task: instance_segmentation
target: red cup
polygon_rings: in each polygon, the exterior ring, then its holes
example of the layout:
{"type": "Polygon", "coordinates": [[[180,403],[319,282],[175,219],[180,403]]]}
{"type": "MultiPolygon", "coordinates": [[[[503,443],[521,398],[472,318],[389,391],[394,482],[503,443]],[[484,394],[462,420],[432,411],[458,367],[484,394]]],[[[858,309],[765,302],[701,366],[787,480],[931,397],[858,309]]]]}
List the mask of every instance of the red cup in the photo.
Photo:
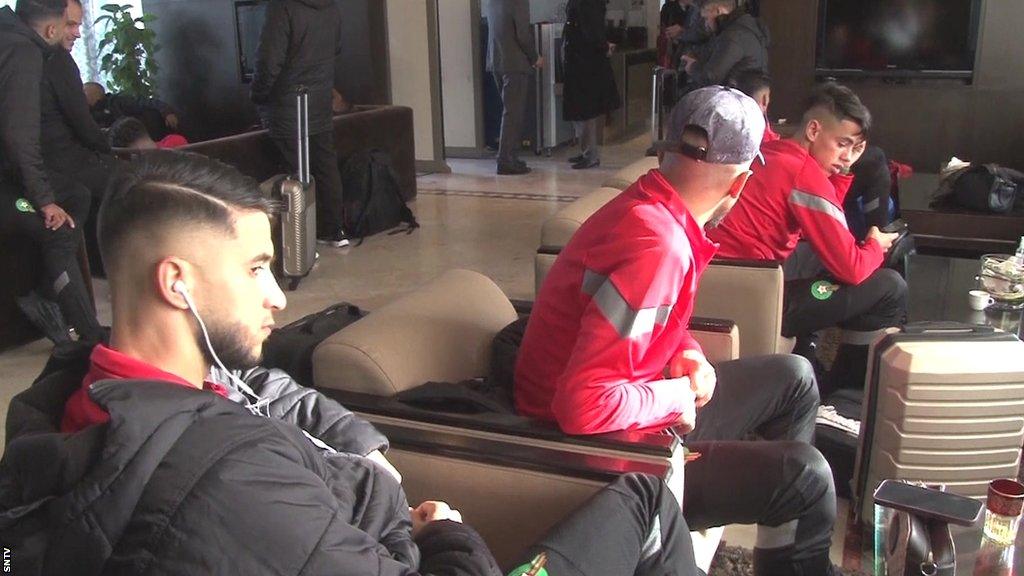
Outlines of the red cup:
{"type": "Polygon", "coordinates": [[[1014,479],[997,479],[990,482],[988,490],[986,507],[990,512],[1004,516],[1015,517],[1020,515],[1024,506],[1024,484],[1014,479]]]}

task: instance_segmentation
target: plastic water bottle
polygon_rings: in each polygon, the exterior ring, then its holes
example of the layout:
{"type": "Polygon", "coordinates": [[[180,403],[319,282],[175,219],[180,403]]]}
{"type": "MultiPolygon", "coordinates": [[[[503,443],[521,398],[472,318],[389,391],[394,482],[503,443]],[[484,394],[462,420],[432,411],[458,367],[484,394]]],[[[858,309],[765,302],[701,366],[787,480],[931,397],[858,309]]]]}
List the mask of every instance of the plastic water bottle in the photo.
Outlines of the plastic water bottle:
{"type": "Polygon", "coordinates": [[[1013,258],[1014,263],[1019,267],[1024,267],[1024,236],[1022,236],[1019,245],[1013,258]]]}

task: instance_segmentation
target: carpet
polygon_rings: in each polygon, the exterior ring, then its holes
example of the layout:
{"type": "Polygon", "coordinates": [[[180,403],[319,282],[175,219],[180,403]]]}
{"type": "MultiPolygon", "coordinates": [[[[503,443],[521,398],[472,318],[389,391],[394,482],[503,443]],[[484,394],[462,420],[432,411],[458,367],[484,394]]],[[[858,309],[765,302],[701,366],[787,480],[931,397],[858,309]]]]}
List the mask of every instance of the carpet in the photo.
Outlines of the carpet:
{"type": "MultiPolygon", "coordinates": [[[[718,550],[712,562],[708,576],[753,576],[752,557],[752,552],[744,548],[722,544],[718,550]]],[[[846,576],[864,576],[863,572],[842,570],[841,573],[846,576]]]]}

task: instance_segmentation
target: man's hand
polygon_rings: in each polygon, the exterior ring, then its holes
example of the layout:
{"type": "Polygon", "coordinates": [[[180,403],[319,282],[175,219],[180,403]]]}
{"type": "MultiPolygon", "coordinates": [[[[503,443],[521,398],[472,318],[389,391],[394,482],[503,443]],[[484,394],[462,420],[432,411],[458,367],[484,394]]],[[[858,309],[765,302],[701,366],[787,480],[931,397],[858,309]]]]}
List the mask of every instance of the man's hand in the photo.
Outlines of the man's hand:
{"type": "Polygon", "coordinates": [[[717,381],[715,370],[702,353],[696,350],[686,350],[672,358],[668,367],[669,377],[674,378],[689,377],[690,386],[696,397],[696,408],[702,407],[710,401],[713,395],[717,381]]]}
{"type": "Polygon", "coordinates": [[[451,508],[447,503],[439,501],[427,501],[414,508],[409,508],[413,526],[411,535],[415,538],[424,527],[430,522],[442,520],[449,520],[462,523],[462,517],[459,511],[451,508]]]}
{"type": "Polygon", "coordinates": [[[545,66],[545,61],[543,56],[539,56],[535,62],[533,66],[537,69],[541,69],[545,66]]]}
{"type": "Polygon", "coordinates": [[[866,237],[867,240],[873,239],[877,241],[883,250],[883,252],[888,252],[899,235],[899,233],[889,233],[881,232],[877,226],[872,226],[869,230],[866,237]]]}
{"type": "Polygon", "coordinates": [[[677,24],[665,28],[664,33],[666,37],[670,40],[674,40],[681,36],[684,30],[683,26],[677,24]]]}
{"type": "Polygon", "coordinates": [[[693,430],[696,424],[696,397],[691,385],[689,378],[683,377],[670,380],[678,383],[678,389],[683,398],[684,409],[677,420],[672,426],[681,434],[686,434],[693,430]]]}
{"type": "Polygon", "coordinates": [[[76,227],[73,218],[62,209],[61,207],[54,203],[43,206],[39,209],[44,219],[45,227],[50,230],[57,230],[65,224],[68,224],[72,229],[76,227]]]}
{"type": "Polygon", "coordinates": [[[692,56],[688,55],[682,55],[680,58],[684,68],[685,72],[688,74],[692,73],[692,70],[697,61],[697,59],[692,56]]]}
{"type": "Polygon", "coordinates": [[[401,484],[402,480],[402,476],[397,470],[386,458],[379,450],[376,450],[366,455],[367,458],[384,468],[388,472],[401,484]]]}
{"type": "Polygon", "coordinates": [[[171,113],[164,117],[166,126],[172,130],[176,130],[179,124],[179,120],[176,114],[171,113]]]}

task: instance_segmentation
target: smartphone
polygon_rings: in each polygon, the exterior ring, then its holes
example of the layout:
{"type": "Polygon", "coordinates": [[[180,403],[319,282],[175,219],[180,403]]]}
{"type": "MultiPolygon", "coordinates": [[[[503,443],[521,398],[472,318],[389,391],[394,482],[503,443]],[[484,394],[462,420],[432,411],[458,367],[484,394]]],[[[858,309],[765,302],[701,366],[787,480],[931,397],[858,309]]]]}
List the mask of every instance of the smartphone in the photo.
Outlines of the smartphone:
{"type": "Polygon", "coordinates": [[[973,526],[980,518],[983,506],[981,501],[954,494],[888,479],[882,482],[873,494],[875,503],[895,509],[910,512],[920,517],[940,519],[954,525],[973,526]]]}
{"type": "Polygon", "coordinates": [[[906,230],[909,226],[901,219],[897,219],[879,229],[882,231],[886,233],[900,233],[906,230]]]}

